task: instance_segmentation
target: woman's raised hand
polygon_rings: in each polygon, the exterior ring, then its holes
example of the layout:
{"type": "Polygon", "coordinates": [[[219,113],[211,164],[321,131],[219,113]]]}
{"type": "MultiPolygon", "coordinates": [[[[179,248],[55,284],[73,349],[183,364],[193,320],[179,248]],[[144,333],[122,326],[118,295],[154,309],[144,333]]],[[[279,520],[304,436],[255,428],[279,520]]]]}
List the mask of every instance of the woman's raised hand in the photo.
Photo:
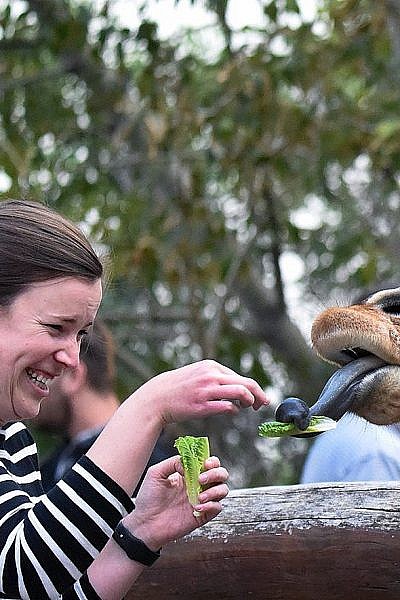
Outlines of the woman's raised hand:
{"type": "Polygon", "coordinates": [[[242,408],[252,407],[256,410],[269,403],[265,393],[255,380],[243,376],[213,360],[203,360],[171,371],[165,372],[155,377],[142,386],[135,394],[140,396],[144,401],[152,403],[153,410],[157,412],[164,423],[177,422],[193,418],[200,418],[220,414],[236,414],[242,408]]]}

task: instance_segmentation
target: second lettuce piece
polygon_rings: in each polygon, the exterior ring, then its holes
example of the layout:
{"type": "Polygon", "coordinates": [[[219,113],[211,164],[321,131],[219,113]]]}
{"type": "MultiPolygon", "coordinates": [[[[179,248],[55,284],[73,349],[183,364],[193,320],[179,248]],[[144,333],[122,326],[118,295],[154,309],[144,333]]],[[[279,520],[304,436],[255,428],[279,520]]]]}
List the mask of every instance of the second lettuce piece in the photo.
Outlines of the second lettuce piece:
{"type": "MultiPolygon", "coordinates": [[[[198,505],[198,499],[199,493],[203,490],[198,480],[199,475],[204,469],[204,462],[210,455],[209,441],[207,437],[182,436],[176,439],[174,445],[178,450],[182,463],[188,499],[192,506],[198,505]]],[[[194,511],[195,517],[200,515],[194,511]]]]}
{"type": "Polygon", "coordinates": [[[258,432],[260,437],[277,437],[293,435],[305,435],[309,433],[320,433],[336,428],[336,421],[328,417],[322,416],[311,417],[310,423],[306,430],[299,430],[293,423],[286,423],[275,421],[264,422],[258,426],[258,432]]]}

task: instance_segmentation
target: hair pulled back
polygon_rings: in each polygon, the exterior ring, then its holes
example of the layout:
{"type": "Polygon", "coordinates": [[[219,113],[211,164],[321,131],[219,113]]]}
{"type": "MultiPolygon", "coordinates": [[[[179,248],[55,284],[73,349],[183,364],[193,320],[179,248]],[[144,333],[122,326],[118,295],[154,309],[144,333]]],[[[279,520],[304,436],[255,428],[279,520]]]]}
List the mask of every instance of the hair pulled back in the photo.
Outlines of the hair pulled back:
{"type": "Polygon", "coordinates": [[[86,237],[71,221],[48,207],[37,202],[21,200],[5,200],[0,203],[0,306],[7,306],[30,284],[49,280],[65,276],[79,276],[93,281],[102,277],[103,266],[86,237]]]}

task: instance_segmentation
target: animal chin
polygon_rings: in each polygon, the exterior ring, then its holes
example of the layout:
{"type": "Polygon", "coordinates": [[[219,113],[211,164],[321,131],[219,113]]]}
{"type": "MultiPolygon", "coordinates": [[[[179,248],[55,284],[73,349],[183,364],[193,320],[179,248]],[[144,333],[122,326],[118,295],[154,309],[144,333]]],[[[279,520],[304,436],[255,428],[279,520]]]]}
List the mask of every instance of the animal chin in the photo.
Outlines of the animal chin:
{"type": "Polygon", "coordinates": [[[310,409],[310,415],[325,415],[337,420],[341,418],[345,412],[352,412],[364,418],[370,422],[380,425],[389,425],[400,421],[400,366],[387,364],[378,357],[371,355],[353,360],[337,370],[328,381],[315,404],[310,409]]]}

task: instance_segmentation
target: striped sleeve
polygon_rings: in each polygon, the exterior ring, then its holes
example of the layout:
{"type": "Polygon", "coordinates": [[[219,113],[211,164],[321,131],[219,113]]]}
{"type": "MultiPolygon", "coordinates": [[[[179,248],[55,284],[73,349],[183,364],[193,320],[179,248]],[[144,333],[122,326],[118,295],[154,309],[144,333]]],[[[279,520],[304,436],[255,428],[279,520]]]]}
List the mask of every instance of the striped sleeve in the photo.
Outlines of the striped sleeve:
{"type": "Polygon", "coordinates": [[[64,595],[62,597],[63,600],[101,600],[91,585],[87,576],[87,574],[84,574],[79,581],[74,584],[73,588],[64,595]]]}
{"type": "MultiPolygon", "coordinates": [[[[59,598],[97,600],[97,596],[84,572],[107,542],[119,520],[133,508],[131,498],[85,455],[47,495],[43,495],[37,461],[36,446],[24,426],[17,422],[12,427],[7,428],[0,449],[0,597],[24,599],[59,598]]],[[[0,428],[0,443],[2,433],[0,428]]]]}

